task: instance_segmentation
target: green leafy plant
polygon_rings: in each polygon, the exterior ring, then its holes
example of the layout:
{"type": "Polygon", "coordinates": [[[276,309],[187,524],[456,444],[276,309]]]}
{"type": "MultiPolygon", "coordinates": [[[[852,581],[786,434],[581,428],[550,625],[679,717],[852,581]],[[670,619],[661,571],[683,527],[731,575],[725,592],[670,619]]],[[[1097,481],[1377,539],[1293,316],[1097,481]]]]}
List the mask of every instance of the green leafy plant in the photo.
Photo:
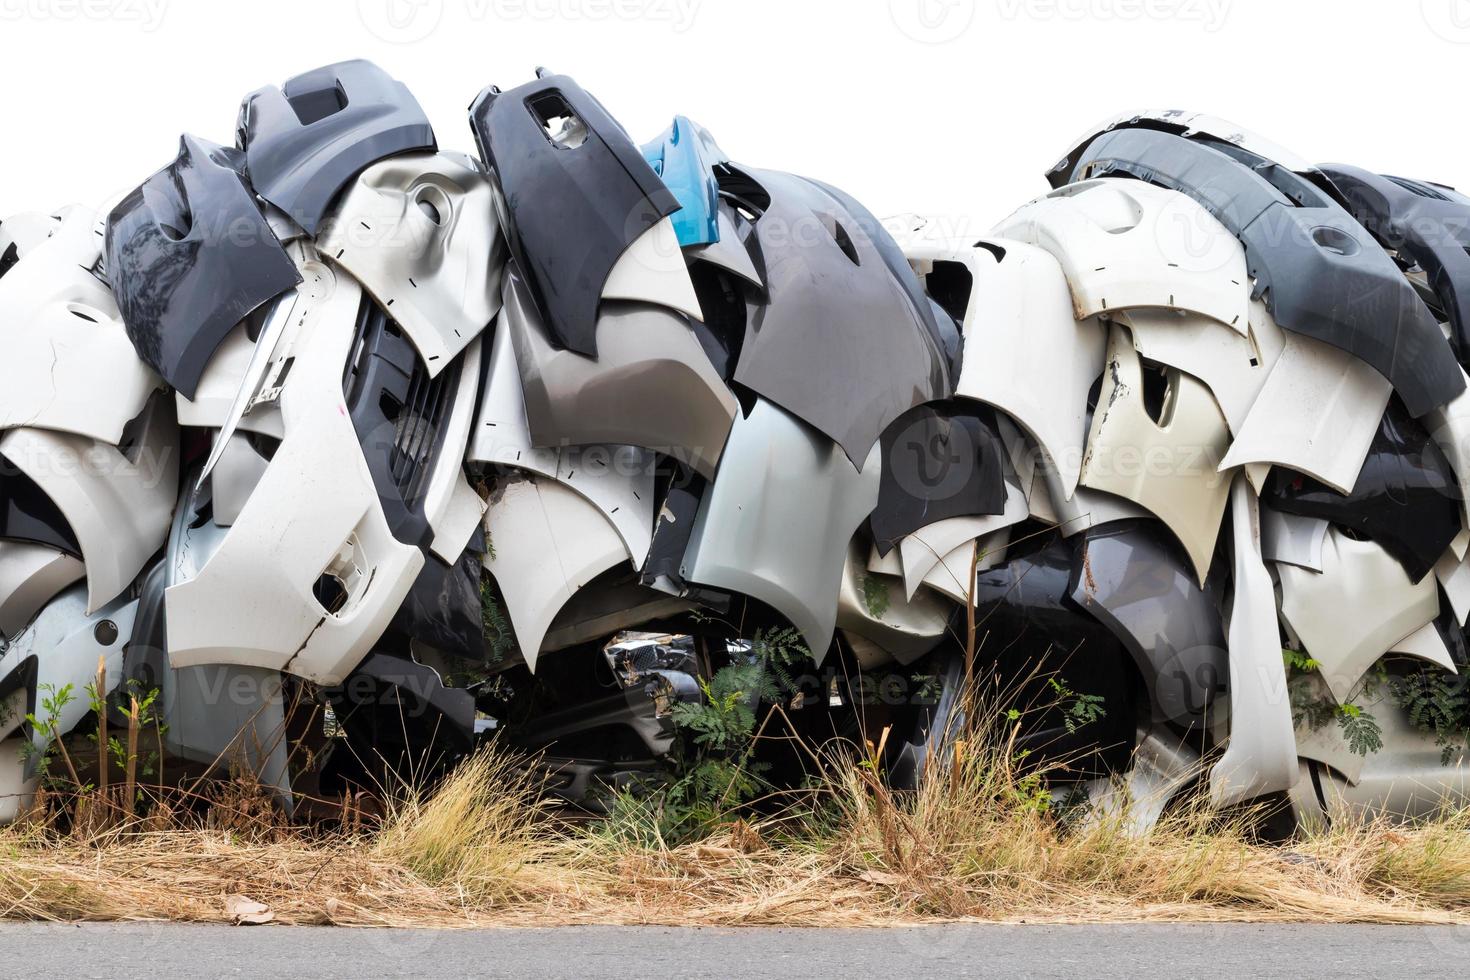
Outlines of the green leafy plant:
{"type": "Polygon", "coordinates": [[[1379,751],[1383,746],[1381,729],[1373,716],[1357,705],[1352,703],[1339,706],[1337,717],[1339,726],[1351,752],[1363,756],[1379,751]]]}
{"type": "Polygon", "coordinates": [[[1426,668],[1393,681],[1389,690],[1396,705],[1407,712],[1410,723],[1420,730],[1433,735],[1441,749],[1441,764],[1448,765],[1456,755],[1470,749],[1470,701],[1461,682],[1446,671],[1426,668]]]}
{"type": "Polygon", "coordinates": [[[870,572],[864,575],[861,584],[861,597],[868,614],[875,618],[881,618],[888,610],[891,602],[888,584],[878,575],[870,572]]]}
{"type": "Polygon", "coordinates": [[[500,663],[516,652],[517,646],[511,625],[503,610],[500,600],[490,578],[486,576],[481,581],[480,592],[483,628],[487,657],[491,663],[500,663]]]}
{"type": "Polygon", "coordinates": [[[61,749],[58,727],[61,713],[75,698],[73,685],[66,684],[58,688],[53,685],[42,685],[39,691],[39,711],[25,714],[25,722],[32,736],[24,741],[21,751],[28,765],[33,766],[44,784],[51,785],[56,781],[50,769],[55,753],[61,749]]]}
{"type": "Polygon", "coordinates": [[[751,758],[758,731],[757,711],[762,703],[781,703],[800,690],[792,674],[793,667],[810,656],[796,629],[782,628],[758,632],[751,641],[749,654],[715,671],[712,677],[698,679],[702,695],[699,702],[675,702],[670,708],[670,718],[679,736],[674,753],[675,772],[667,784],[650,792],[622,792],[613,799],[607,825],[620,835],[646,841],[675,842],[695,835],[725,820],[730,812],[755,798],[767,786],[761,776],[769,766],[751,758]]]}
{"type": "Polygon", "coordinates": [[[1372,698],[1388,679],[1386,667],[1381,660],[1366,676],[1346,703],[1339,704],[1320,680],[1320,663],[1303,652],[1282,648],[1283,660],[1288,672],[1288,686],[1294,726],[1316,731],[1330,724],[1336,724],[1351,753],[1366,757],[1383,749],[1381,727],[1374,716],[1355,701],[1360,697],[1372,698]]]}
{"type": "Polygon", "coordinates": [[[1056,677],[1049,677],[1048,681],[1056,700],[1056,705],[1062,713],[1063,722],[1069,734],[1074,734],[1083,727],[1101,720],[1105,717],[1105,700],[1101,695],[1083,694],[1072,691],[1064,682],[1056,677]]]}

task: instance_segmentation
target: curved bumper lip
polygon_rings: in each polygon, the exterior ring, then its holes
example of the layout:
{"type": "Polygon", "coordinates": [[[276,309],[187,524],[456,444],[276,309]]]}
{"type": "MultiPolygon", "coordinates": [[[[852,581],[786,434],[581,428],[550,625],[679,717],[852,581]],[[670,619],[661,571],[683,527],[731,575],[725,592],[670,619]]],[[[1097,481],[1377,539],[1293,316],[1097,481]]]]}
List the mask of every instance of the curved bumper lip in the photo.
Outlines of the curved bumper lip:
{"type": "Polygon", "coordinates": [[[1126,129],[1107,132],[1088,145],[1062,182],[1089,176],[1128,175],[1188,194],[1210,211],[1244,246],[1255,297],[1262,298],[1281,327],[1336,347],[1365,362],[1389,381],[1416,418],[1458,396],[1466,388],[1448,343],[1411,284],[1367,231],[1318,186],[1282,168],[1262,168],[1269,162],[1237,148],[1227,151],[1167,133],[1146,129],[1126,129]]]}
{"type": "Polygon", "coordinates": [[[261,212],[245,180],[243,154],[185,134],[176,159],[122,199],[107,217],[105,264],[127,332],[140,357],[183,396],[192,398],[208,360],[234,327],[258,307],[301,282],[297,270],[261,212]]]}
{"type": "Polygon", "coordinates": [[[367,60],[353,60],[329,65],[295,76],[278,88],[269,85],[249,94],[242,102],[237,123],[237,144],[244,153],[251,181],[259,196],[272,204],[310,235],[317,235],[333,201],[354,177],[376,161],[401,153],[437,148],[433,131],[422,109],[407,87],[367,60]]]}
{"type": "Polygon", "coordinates": [[[686,581],[755,598],[777,610],[800,631],[819,665],[831,644],[849,540],[877,503],[880,468],[875,444],[863,469],[858,471],[834,442],[768,401],[758,398],[750,414],[736,418],[719,476],[702,498],[680,574],[686,581]]]}
{"type": "Polygon", "coordinates": [[[501,274],[504,258],[491,181],[468,160],[452,154],[410,153],[377,162],[361,173],[347,190],[318,238],[319,253],[354,276],[413,341],[432,378],[445,369],[493,320],[501,304],[501,274]]]}

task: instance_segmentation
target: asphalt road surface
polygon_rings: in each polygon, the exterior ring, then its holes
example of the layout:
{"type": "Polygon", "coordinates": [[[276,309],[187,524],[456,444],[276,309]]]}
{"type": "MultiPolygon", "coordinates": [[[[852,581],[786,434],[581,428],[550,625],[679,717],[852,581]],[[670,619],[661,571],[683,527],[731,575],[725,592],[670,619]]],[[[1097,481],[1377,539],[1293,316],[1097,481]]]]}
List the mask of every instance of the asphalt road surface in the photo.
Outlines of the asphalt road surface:
{"type": "Polygon", "coordinates": [[[881,977],[893,980],[961,976],[1127,978],[1352,977],[1463,977],[1470,974],[1470,927],[1183,925],[1111,926],[939,926],[884,930],[589,928],[440,931],[166,925],[160,924],[94,925],[0,924],[0,977],[301,977],[463,977],[694,978],[881,977]]]}

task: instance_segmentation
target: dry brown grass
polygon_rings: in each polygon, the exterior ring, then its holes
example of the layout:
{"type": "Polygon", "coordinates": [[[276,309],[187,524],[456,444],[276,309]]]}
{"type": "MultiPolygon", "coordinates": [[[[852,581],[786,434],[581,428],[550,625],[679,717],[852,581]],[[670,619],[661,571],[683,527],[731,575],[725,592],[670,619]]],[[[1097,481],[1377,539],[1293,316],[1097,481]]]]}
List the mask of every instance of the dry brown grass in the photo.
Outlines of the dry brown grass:
{"type": "Polygon", "coordinates": [[[61,920],[230,921],[225,898],[244,895],[271,908],[276,922],[362,926],[438,926],[585,923],[880,925],[959,919],[1007,921],[1308,921],[1407,923],[1470,922],[1470,814],[1458,811],[1412,827],[1343,816],[1330,829],[1278,847],[1252,841],[1246,815],[1223,817],[1194,804],[1176,809],[1145,838],[1129,838],[1118,821],[1098,820],[1070,830],[1039,806],[1036,789],[1007,763],[1004,751],[968,749],[915,795],[895,799],[867,769],[837,756],[827,760],[828,782],[803,813],[756,825],[736,820],[695,843],[672,847],[629,844],[624,836],[559,823],[546,814],[528,777],[492,750],[470,759],[430,797],[402,800],[374,830],[332,835],[265,827],[259,834],[220,828],[220,821],[150,830],[144,823],[66,835],[34,822],[0,830],[0,917],[61,920]]]}

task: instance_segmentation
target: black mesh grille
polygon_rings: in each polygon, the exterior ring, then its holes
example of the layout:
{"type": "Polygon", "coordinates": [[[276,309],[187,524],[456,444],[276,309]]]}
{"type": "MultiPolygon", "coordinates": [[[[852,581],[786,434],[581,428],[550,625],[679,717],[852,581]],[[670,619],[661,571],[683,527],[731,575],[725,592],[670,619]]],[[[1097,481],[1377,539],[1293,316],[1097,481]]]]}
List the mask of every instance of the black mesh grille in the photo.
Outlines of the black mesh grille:
{"type": "Polygon", "coordinates": [[[365,295],[357,317],[356,334],[344,375],[344,395],[392,533],[400,541],[427,548],[431,535],[424,509],[424,498],[442,450],[445,430],[453,408],[461,366],[458,360],[433,379],[412,345],[382,308],[365,295]]]}

